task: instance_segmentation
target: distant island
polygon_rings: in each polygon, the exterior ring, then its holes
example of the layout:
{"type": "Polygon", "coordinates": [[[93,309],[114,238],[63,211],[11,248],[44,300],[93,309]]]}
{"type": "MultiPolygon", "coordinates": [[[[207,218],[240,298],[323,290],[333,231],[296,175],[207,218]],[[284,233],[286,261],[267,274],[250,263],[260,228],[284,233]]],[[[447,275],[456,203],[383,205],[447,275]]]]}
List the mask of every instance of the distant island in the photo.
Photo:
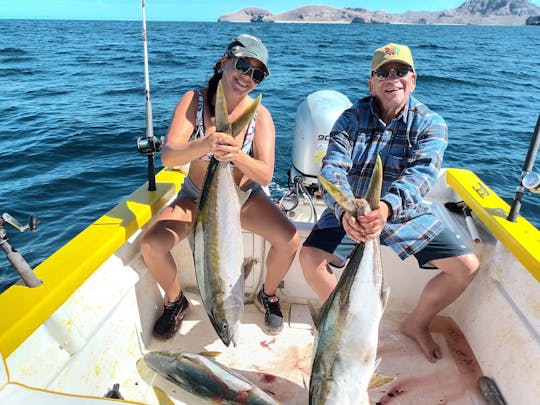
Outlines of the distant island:
{"type": "Polygon", "coordinates": [[[307,6],[277,14],[272,14],[269,10],[253,7],[245,8],[236,12],[224,15],[218,18],[218,22],[255,22],[259,23],[272,22],[335,23],[395,24],[464,24],[487,25],[540,25],[540,8],[529,1],[521,0],[468,0],[457,8],[433,12],[425,11],[409,11],[399,14],[394,14],[383,11],[372,11],[362,8],[344,8],[338,9],[326,6],[307,6]]]}

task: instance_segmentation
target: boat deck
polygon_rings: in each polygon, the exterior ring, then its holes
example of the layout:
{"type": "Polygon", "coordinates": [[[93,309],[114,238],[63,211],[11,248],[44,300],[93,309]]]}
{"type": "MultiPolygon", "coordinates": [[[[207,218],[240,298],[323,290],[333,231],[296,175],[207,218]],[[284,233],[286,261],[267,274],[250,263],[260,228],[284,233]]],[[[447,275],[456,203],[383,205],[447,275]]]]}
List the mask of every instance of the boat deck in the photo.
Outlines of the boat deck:
{"type": "MultiPolygon", "coordinates": [[[[283,332],[276,336],[266,335],[262,328],[263,316],[253,304],[246,305],[237,347],[225,347],[220,341],[207,318],[198,295],[186,293],[192,306],[175,338],[164,343],[153,339],[146,350],[182,350],[190,352],[217,351],[221,353],[216,360],[237,371],[285,404],[307,404],[313,342],[313,326],[307,305],[283,303],[282,307],[287,323],[283,332]]],[[[433,324],[434,337],[441,347],[443,358],[434,364],[429,363],[419,351],[414,342],[399,332],[399,324],[406,314],[390,308],[386,309],[381,325],[378,357],[382,358],[377,373],[398,378],[392,383],[370,392],[370,398],[373,404],[427,404],[431,405],[454,404],[485,404],[484,400],[476,383],[482,372],[471,350],[458,326],[449,317],[438,317],[433,324]]],[[[177,403],[200,404],[212,403],[187,393],[179,387],[149,371],[139,364],[139,372],[146,382],[163,390],[177,403]]]]}

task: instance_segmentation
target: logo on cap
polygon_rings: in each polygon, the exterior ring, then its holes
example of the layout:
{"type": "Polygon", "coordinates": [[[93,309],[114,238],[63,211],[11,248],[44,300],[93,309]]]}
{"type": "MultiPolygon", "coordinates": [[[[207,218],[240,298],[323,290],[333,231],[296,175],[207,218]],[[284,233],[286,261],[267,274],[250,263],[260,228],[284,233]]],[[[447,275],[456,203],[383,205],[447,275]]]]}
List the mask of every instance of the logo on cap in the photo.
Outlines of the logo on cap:
{"type": "Polygon", "coordinates": [[[391,48],[387,47],[384,49],[384,53],[387,55],[399,55],[399,48],[395,47],[396,48],[391,48]]]}

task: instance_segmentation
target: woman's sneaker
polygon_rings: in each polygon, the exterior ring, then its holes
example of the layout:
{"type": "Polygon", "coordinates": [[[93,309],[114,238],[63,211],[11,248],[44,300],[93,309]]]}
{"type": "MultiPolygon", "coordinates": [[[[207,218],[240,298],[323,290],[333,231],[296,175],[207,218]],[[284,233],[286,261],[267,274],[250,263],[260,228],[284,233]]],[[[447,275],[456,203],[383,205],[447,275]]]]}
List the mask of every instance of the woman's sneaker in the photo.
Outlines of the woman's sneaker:
{"type": "Polygon", "coordinates": [[[283,329],[283,317],[282,313],[280,309],[279,299],[276,295],[269,296],[264,293],[264,284],[258,293],[256,298],[255,303],[259,310],[265,314],[264,316],[265,328],[267,332],[274,335],[280,333],[283,329]]]}
{"type": "Polygon", "coordinates": [[[179,328],[187,310],[189,307],[189,302],[182,292],[178,300],[174,302],[166,302],[164,305],[164,309],[162,315],[156,322],[153,329],[153,336],[162,340],[166,340],[174,336],[179,328]]]}

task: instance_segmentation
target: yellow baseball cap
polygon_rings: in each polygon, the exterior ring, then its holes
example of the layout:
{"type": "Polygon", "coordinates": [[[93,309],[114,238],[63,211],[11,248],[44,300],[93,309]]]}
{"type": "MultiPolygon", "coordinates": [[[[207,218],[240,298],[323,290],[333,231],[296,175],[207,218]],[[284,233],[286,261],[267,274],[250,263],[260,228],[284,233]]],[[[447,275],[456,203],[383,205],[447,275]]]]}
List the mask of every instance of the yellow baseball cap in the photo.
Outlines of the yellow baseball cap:
{"type": "Polygon", "coordinates": [[[392,43],[391,43],[379,48],[374,52],[371,64],[370,74],[377,69],[383,65],[390,62],[399,62],[407,65],[411,67],[414,73],[415,70],[411,51],[408,46],[392,43]]]}

